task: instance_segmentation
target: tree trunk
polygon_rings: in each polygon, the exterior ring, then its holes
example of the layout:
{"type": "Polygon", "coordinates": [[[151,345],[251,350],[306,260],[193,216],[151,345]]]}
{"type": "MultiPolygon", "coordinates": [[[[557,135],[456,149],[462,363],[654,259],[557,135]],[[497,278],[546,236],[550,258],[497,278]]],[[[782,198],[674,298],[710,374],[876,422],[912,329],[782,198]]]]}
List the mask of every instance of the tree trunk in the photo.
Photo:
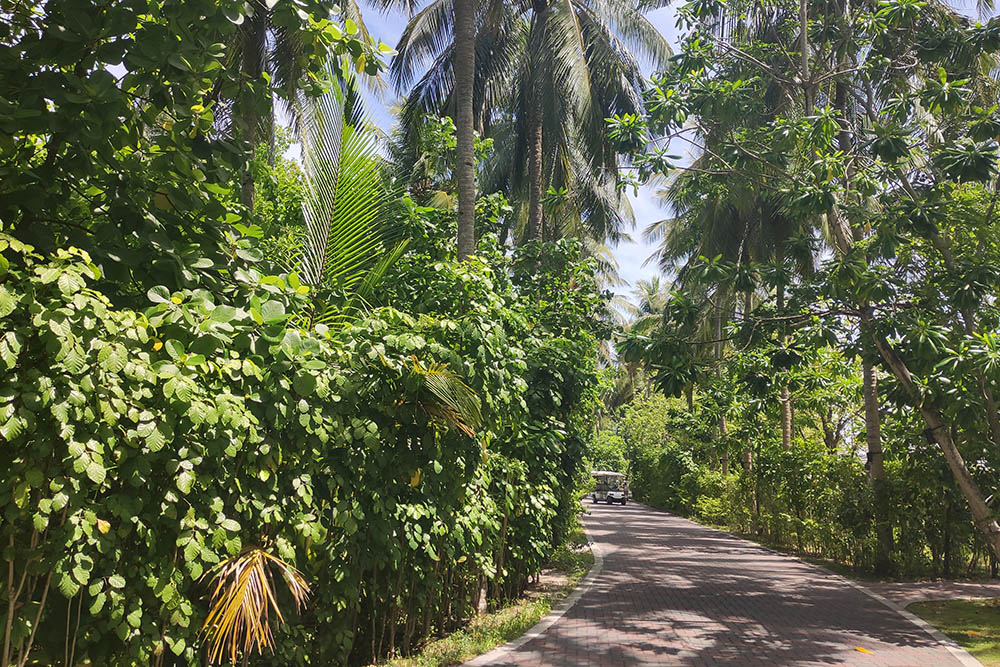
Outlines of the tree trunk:
{"type": "Polygon", "coordinates": [[[535,99],[532,103],[532,108],[530,114],[528,170],[529,190],[528,231],[529,240],[542,241],[544,232],[542,215],[543,211],[542,199],[543,185],[542,154],[543,150],[542,113],[540,100],[535,99]]]}
{"type": "MultiPolygon", "coordinates": [[[[787,384],[783,384],[780,391],[781,421],[781,439],[783,449],[787,450],[791,448],[792,432],[793,427],[792,408],[792,404],[789,390],[787,384]]],[[[779,284],[777,294],[777,307],[780,314],[784,308],[785,302],[784,285],[779,284]]],[[[779,259],[783,261],[783,252],[779,259]]]]}
{"type": "Polygon", "coordinates": [[[475,171],[473,94],[474,96],[476,19],[476,0],[457,0],[454,4],[454,29],[455,59],[454,63],[456,110],[455,120],[457,145],[456,163],[458,195],[458,218],[457,253],[459,262],[466,259],[475,252],[475,171]]]}
{"type": "Polygon", "coordinates": [[[811,79],[809,71],[809,47],[808,24],[808,0],[799,0],[800,44],[800,70],[799,75],[801,79],[801,84],[803,88],[805,112],[808,115],[812,113],[813,103],[811,85],[811,79]]]}
{"type": "MultiPolygon", "coordinates": [[[[753,454],[751,450],[749,442],[743,444],[742,464],[744,471],[751,471],[753,463],[753,454]]],[[[744,293],[743,302],[743,322],[749,321],[750,314],[752,310],[752,292],[748,290],[744,293]]]]}
{"type": "MultiPolygon", "coordinates": [[[[875,503],[874,507],[876,536],[878,544],[875,566],[877,573],[889,573],[892,568],[891,554],[893,549],[893,536],[889,508],[889,496],[884,466],[883,447],[882,449],[877,378],[877,370],[873,365],[869,351],[862,359],[865,426],[869,465],[869,480],[873,489],[875,503]]],[[[864,317],[863,331],[869,331],[870,313],[864,317]]]]}
{"type": "Polygon", "coordinates": [[[255,185],[250,168],[251,159],[259,141],[262,121],[258,112],[259,92],[253,88],[262,85],[263,62],[266,46],[267,12],[258,11],[245,22],[243,27],[241,61],[242,76],[245,83],[241,91],[239,103],[239,124],[248,158],[244,161],[241,176],[241,203],[252,211],[254,206],[255,185]],[[250,83],[252,87],[245,84],[250,83]]]}
{"type": "MultiPolygon", "coordinates": [[[[722,363],[724,348],[723,338],[724,296],[721,292],[721,288],[716,290],[715,340],[716,374],[717,379],[721,380],[722,374],[722,363]]],[[[719,418],[719,440],[721,455],[721,466],[723,475],[729,475],[729,456],[727,436],[727,425],[726,416],[723,412],[719,418]]]]}
{"type": "Polygon", "coordinates": [[[948,429],[941,414],[936,407],[927,400],[922,391],[912,377],[907,366],[894,349],[884,338],[875,338],[875,345],[901,387],[910,398],[911,402],[919,411],[931,435],[941,450],[956,481],[968,504],[976,528],[981,532],[994,555],[1000,557],[1000,525],[992,515],[982,493],[975,482],[948,429]]]}
{"type": "Polygon", "coordinates": [[[831,408],[827,408],[825,412],[820,410],[819,414],[824,442],[828,454],[835,454],[837,449],[837,444],[833,427],[833,422],[834,416],[831,408]]]}
{"type": "MultiPolygon", "coordinates": [[[[529,103],[528,122],[528,169],[529,193],[528,232],[529,240],[543,240],[544,235],[542,198],[543,194],[543,120],[542,91],[533,90],[529,103]]],[[[535,17],[534,29],[543,37],[548,17],[548,0],[532,0],[535,17]]],[[[534,59],[540,59],[543,54],[531,54],[534,59]]],[[[538,77],[537,68],[535,68],[534,75],[538,77]]]]}

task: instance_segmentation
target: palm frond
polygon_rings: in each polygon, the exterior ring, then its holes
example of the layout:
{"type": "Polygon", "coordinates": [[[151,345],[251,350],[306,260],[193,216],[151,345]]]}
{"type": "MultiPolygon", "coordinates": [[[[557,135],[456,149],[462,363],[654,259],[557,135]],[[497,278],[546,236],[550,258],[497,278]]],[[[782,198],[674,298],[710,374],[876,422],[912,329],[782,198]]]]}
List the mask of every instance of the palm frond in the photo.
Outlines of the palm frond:
{"type": "Polygon", "coordinates": [[[390,67],[390,76],[397,90],[401,91],[407,88],[428,60],[435,58],[453,41],[453,0],[435,0],[411,17],[396,46],[398,54],[393,60],[390,67]]]}
{"type": "Polygon", "coordinates": [[[461,378],[444,363],[431,363],[425,367],[414,355],[413,360],[414,371],[421,377],[428,392],[436,399],[435,403],[422,403],[421,407],[429,414],[441,418],[467,435],[472,437],[482,421],[481,402],[475,391],[463,382],[461,378]]]}
{"type": "Polygon", "coordinates": [[[208,641],[209,663],[215,663],[224,660],[235,663],[240,654],[263,653],[265,649],[273,649],[274,642],[270,618],[272,611],[279,623],[284,621],[274,590],[272,570],[277,570],[292,596],[299,611],[304,607],[311,590],[302,574],[293,566],[259,548],[254,548],[220,563],[209,574],[213,583],[209,612],[201,631],[208,641]]]}
{"type": "MultiPolygon", "coordinates": [[[[556,0],[547,11],[549,15],[545,25],[544,34],[538,36],[541,41],[538,46],[528,45],[535,57],[543,59],[552,70],[551,76],[553,82],[559,82],[569,89],[570,94],[565,98],[572,101],[578,115],[584,117],[589,114],[592,103],[591,94],[592,88],[590,70],[587,51],[588,45],[571,0],[556,0]]],[[[541,89],[536,89],[533,94],[542,94],[541,89]]]]}
{"type": "Polygon", "coordinates": [[[354,315],[357,306],[365,303],[390,263],[402,254],[402,246],[386,252],[386,245],[391,243],[385,224],[393,193],[386,188],[381,171],[382,162],[378,152],[378,136],[372,125],[363,117],[352,122],[347,105],[349,98],[338,88],[327,94],[304,103],[300,130],[303,170],[307,191],[303,203],[305,230],[298,271],[305,283],[332,297],[311,320],[326,322],[354,315]]]}

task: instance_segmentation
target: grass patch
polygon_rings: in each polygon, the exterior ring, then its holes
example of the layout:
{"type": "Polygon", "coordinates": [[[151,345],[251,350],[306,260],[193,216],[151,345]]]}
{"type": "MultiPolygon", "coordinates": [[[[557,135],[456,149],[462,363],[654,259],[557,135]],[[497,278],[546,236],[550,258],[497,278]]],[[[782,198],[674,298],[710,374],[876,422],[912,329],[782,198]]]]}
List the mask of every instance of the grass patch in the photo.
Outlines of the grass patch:
{"type": "Polygon", "coordinates": [[[955,641],[987,667],[1000,667],[1000,599],[980,599],[976,600],[950,600],[919,602],[909,605],[907,609],[935,626],[955,641]]]}
{"type": "Polygon", "coordinates": [[[587,546],[588,541],[582,529],[577,527],[571,534],[567,544],[560,547],[553,555],[549,567],[542,571],[539,584],[528,589],[525,597],[504,608],[489,612],[472,620],[467,626],[449,635],[426,643],[418,653],[405,658],[397,658],[381,663],[386,667],[446,667],[459,664],[519,637],[550,612],[552,608],[572,592],[594,562],[593,554],[587,546]]]}

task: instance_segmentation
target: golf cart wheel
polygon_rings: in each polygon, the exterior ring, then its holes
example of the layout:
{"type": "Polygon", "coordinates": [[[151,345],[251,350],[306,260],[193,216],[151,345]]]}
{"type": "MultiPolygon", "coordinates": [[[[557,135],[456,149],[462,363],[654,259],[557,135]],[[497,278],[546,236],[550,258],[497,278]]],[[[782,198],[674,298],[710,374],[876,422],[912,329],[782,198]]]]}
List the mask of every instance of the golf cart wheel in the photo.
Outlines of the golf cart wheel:
{"type": "Polygon", "coordinates": [[[597,503],[597,499],[596,496],[592,496],[592,504],[596,504],[597,503]]]}
{"type": "Polygon", "coordinates": [[[626,498],[621,501],[621,505],[625,506],[627,502],[626,498]]]}

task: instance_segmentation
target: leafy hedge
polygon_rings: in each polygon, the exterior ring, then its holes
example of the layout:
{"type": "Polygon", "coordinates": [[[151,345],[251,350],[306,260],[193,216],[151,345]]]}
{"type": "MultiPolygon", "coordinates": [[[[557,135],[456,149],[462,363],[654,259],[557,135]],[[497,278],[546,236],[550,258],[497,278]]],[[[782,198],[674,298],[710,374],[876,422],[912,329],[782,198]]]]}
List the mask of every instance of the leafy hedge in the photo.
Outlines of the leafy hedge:
{"type": "MultiPolygon", "coordinates": [[[[729,424],[737,446],[753,451],[751,469],[731,462],[729,474],[722,473],[717,449],[726,443],[706,432],[705,415],[697,408],[692,412],[681,400],[655,395],[637,398],[624,408],[616,426],[628,459],[631,488],[637,498],[652,505],[759,538],[768,543],[797,552],[814,555],[863,570],[875,570],[878,552],[873,492],[864,458],[853,451],[830,453],[818,427],[810,425],[807,402],[798,416],[802,431],[788,451],[783,449],[773,427],[779,415],[756,410],[736,414],[729,424]]],[[[924,438],[913,415],[890,413],[884,421],[888,453],[886,473],[891,501],[889,518],[894,538],[892,555],[897,574],[952,576],[988,571],[994,564],[983,541],[975,533],[967,509],[943,460],[924,438]]],[[[609,441],[607,435],[595,439],[595,443],[609,441]]]]}
{"type": "Polygon", "coordinates": [[[0,480],[0,538],[10,570],[1,611],[11,654],[44,664],[89,660],[94,664],[201,664],[208,576],[215,565],[251,547],[260,547],[301,569],[314,592],[307,610],[296,616],[289,598],[280,600],[287,622],[277,635],[277,651],[258,664],[337,664],[364,662],[395,651],[407,652],[429,634],[459,622],[475,611],[484,587],[492,600],[518,594],[568,527],[593,400],[599,297],[590,266],[572,243],[553,245],[540,265],[538,255],[464,264],[401,262],[394,285],[411,293],[412,315],[388,307],[374,310],[344,331],[302,331],[287,322],[307,292],[292,276],[268,277],[250,267],[233,273],[227,303],[203,289],[150,288],[144,311],[116,308],[93,286],[101,274],[85,252],[68,249],[43,258],[10,237],[2,236],[0,272],[0,465],[11,472],[0,480]],[[451,392],[471,389],[481,400],[481,423],[473,438],[430,377],[446,378],[451,392]]]}

